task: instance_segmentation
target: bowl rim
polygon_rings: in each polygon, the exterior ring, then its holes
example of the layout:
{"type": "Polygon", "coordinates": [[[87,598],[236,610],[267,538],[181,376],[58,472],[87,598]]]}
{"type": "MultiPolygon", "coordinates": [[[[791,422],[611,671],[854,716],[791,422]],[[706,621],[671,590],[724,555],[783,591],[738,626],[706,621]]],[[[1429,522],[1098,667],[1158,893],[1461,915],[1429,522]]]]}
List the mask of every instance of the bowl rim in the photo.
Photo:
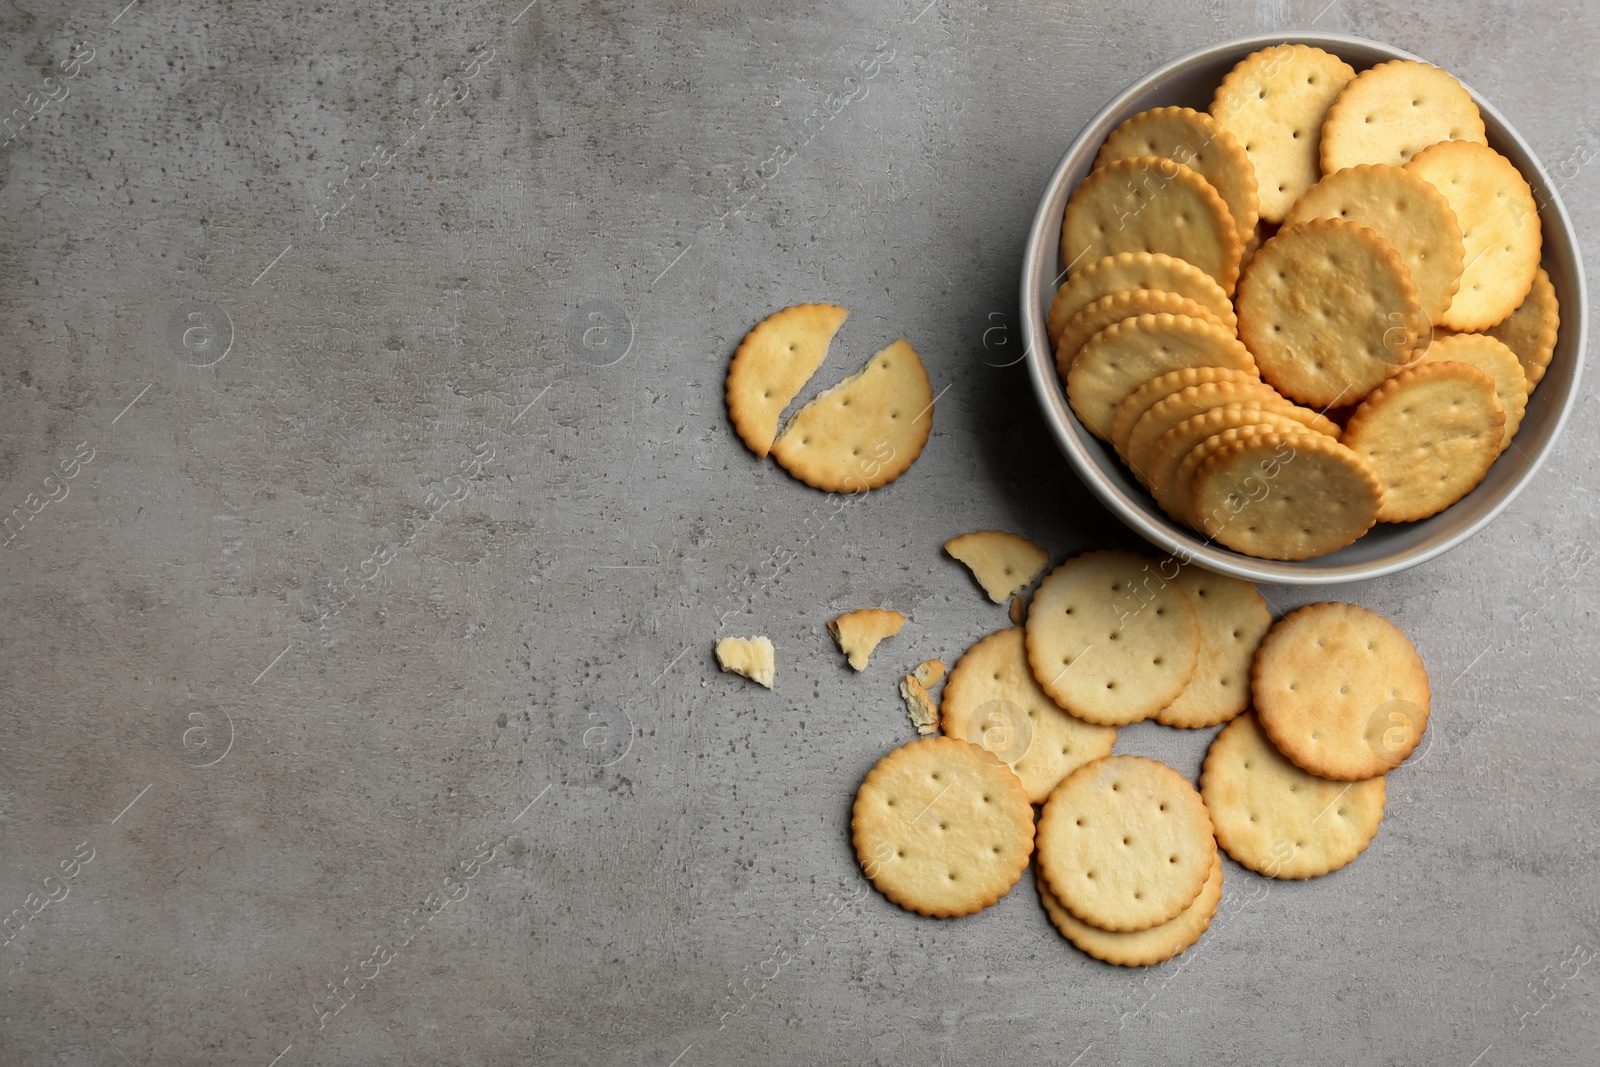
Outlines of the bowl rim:
{"type": "Polygon", "coordinates": [[[1295,561],[1268,560],[1242,554],[1170,528],[1151,514],[1147,503],[1133,499],[1111,483],[1078,433],[1060,387],[1040,297],[1046,277],[1056,269],[1046,249],[1047,236],[1059,227],[1058,209],[1051,206],[1093,130],[1136,97],[1172,74],[1196,62],[1281,44],[1306,44],[1337,53],[1340,46],[1383,52],[1395,59],[1427,60],[1387,43],[1347,34],[1310,32],[1256,33],[1217,42],[1173,58],[1131,82],[1095,113],[1071,141],[1046,184],[1029,231],[1021,269],[1021,318],[1030,378],[1042,412],[1058,446],[1078,476],[1104,505],[1140,536],[1186,563],[1250,580],[1289,585],[1323,585],[1368,580],[1391,575],[1429,561],[1460,545],[1502,514],[1533,479],[1559,439],[1579,393],[1587,329],[1586,279],[1576,228],[1543,162],[1512,123],[1481,95],[1462,83],[1479,107],[1532,164],[1538,182],[1530,181],[1542,195],[1541,213],[1554,217],[1572,251],[1572,283],[1578,314],[1562,320],[1562,328],[1576,327],[1572,378],[1547,436],[1528,458],[1527,466],[1484,513],[1452,533],[1388,558],[1368,562],[1318,565],[1327,556],[1295,561]]]}

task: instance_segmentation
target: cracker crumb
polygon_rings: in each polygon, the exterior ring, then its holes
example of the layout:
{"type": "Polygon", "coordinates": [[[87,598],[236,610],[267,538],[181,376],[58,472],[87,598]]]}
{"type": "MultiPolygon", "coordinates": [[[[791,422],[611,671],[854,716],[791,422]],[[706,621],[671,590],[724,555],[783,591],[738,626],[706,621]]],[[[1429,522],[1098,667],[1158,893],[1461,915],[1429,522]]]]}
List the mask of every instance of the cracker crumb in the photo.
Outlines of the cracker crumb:
{"type": "Polygon", "coordinates": [[[756,636],[748,639],[733,637],[723,639],[716,644],[715,653],[720,668],[727,672],[739,674],[769,689],[773,689],[775,680],[775,651],[771,640],[765,636],[756,636]]]}

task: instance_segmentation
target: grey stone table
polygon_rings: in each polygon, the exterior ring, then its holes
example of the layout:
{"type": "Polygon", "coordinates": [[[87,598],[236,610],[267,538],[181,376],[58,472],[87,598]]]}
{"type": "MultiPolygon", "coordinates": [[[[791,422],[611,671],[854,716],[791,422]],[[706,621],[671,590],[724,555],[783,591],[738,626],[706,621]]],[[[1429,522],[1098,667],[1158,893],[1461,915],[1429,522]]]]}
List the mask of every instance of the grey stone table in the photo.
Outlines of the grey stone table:
{"type": "MultiPolygon", "coordinates": [[[[1095,963],[1053,933],[1026,878],[999,906],[959,922],[919,919],[867,889],[848,847],[848,806],[864,770],[909,735],[892,679],[923,657],[953,658],[1004,618],[938,548],[969,528],[1015,528],[1065,554],[1132,540],[1075,482],[1046,439],[1016,357],[1015,282],[1024,234],[1042,183],[1075,131],[1113,91],[1158,62],[1218,38],[1315,26],[1382,38],[1445,65],[1497,103],[1556,171],[1587,247],[1596,245],[1600,113],[1594,7],[1318,0],[1182,3],[668,3],[10,0],[0,7],[0,105],[13,115],[0,163],[0,510],[15,517],[0,559],[0,960],[0,1064],[957,1064],[1593,1064],[1600,1013],[1600,790],[1596,782],[1595,377],[1539,481],[1472,543],[1395,579],[1325,592],[1385,612],[1412,633],[1435,679],[1435,722],[1421,754],[1391,777],[1388,816],[1372,849],[1350,868],[1312,883],[1269,883],[1228,864],[1224,910],[1196,950],[1138,974],[1095,963]],[[933,438],[908,476],[844,512],[741,448],[722,413],[722,377],[731,349],[756,318],[803,299],[844,302],[853,312],[814,391],[902,334],[924,355],[939,396],[933,438]],[[860,678],[845,670],[822,626],[839,609],[895,607],[913,620],[860,678]],[[714,637],[769,633],[781,657],[774,693],[714,669],[714,637]]],[[[1210,735],[1137,726],[1118,743],[1196,774],[1210,735]]],[[[1279,611],[1316,594],[1265,589],[1279,611]]]]}

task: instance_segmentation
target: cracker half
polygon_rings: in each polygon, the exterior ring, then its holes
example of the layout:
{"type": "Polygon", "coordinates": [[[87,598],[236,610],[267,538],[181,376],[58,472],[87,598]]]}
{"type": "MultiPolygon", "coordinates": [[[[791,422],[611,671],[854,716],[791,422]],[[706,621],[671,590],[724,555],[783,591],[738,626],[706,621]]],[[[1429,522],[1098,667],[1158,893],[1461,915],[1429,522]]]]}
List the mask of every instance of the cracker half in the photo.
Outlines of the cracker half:
{"type": "Polygon", "coordinates": [[[1558,336],[1560,320],[1558,300],[1548,274],[1542,267],[1537,270],[1528,295],[1510,317],[1484,331],[1508,346],[1517,356],[1523,367],[1531,391],[1543,377],[1551,361],[1558,336]]]}
{"type": "Polygon", "coordinates": [[[1117,322],[1144,314],[1169,314],[1186,316],[1221,323],[1208,309],[1196,301],[1178,294],[1157,290],[1133,290],[1111,294],[1095,301],[1070,318],[1063,328],[1055,350],[1058,373],[1065,379],[1073,360],[1085,342],[1101,330],[1117,322]]]}
{"type": "Polygon", "coordinates": [[[831,340],[849,313],[844,308],[825,304],[803,304],[782,309],[767,317],[747,334],[736,351],[726,376],[725,397],[730,418],[741,439],[758,457],[765,458],[772,447],[781,414],[825,360],[831,340]]]}
{"type": "Polygon", "coordinates": [[[1042,803],[1062,778],[1085,763],[1110,755],[1118,733],[1114,727],[1089,724],[1063,711],[1036,682],[1027,659],[1024,630],[1019,626],[989,634],[967,651],[953,668],[943,694],[940,725],[946,735],[962,738],[986,748],[1011,766],[1033,803],[1042,803]]]}
{"type": "Polygon", "coordinates": [[[1303,879],[1321,876],[1343,867],[1365,850],[1377,834],[1384,812],[1387,784],[1382,776],[1354,783],[1329,780],[1309,773],[1284,757],[1262,730],[1254,712],[1233,719],[1217,736],[1208,750],[1199,787],[1212,821],[1219,846],[1241,865],[1268,876],[1283,879],[1303,879]]]}
{"type": "Polygon", "coordinates": [[[867,667],[871,653],[881,641],[898,633],[907,620],[898,612],[880,609],[862,609],[842,614],[827,623],[827,628],[854,669],[859,673],[867,667]]]}
{"type": "Polygon", "coordinates": [[[1384,381],[1406,359],[1422,327],[1421,308],[1415,285],[1399,253],[1372,230],[1338,219],[1317,219],[1284,227],[1257,252],[1239,285],[1240,338],[1258,363],[1263,378],[1286,396],[1318,409],[1358,401],[1384,381]]]}
{"type": "Polygon", "coordinates": [[[1208,879],[1217,854],[1212,824],[1200,795],[1185,777],[1161,762],[1137,756],[1111,756],[1080,767],[1060,783],[1045,802],[1039,821],[1036,846],[1039,868],[1055,898],[1075,917],[1100,929],[1115,932],[1145,930],[1173,920],[1193,902],[1208,879]]]}
{"type": "Polygon", "coordinates": [[[1391,245],[1403,260],[1417,289],[1420,308],[1426,323],[1438,322],[1449,307],[1460,281],[1465,254],[1460,227],[1447,199],[1427,181],[1400,166],[1359,165],[1326,175],[1292,206],[1286,217],[1286,224],[1297,224],[1319,218],[1338,218],[1371,229],[1391,245]]]}
{"type": "Polygon", "coordinates": [[[1249,706],[1251,669],[1256,650],[1273,622],[1268,604],[1252,583],[1188,565],[1180,570],[1175,579],[1196,610],[1200,631],[1201,646],[1194,677],[1175,701],[1155,714],[1156,721],[1173,728],[1198,728],[1214,726],[1236,717],[1249,706]]]}
{"type": "Polygon", "coordinates": [[[1382,487],[1379,521],[1408,522],[1426,518],[1455,503],[1479,484],[1501,450],[1506,418],[1492,380],[1484,371],[1458,362],[1435,362],[1409,368],[1369,396],[1351,416],[1342,440],[1374,470],[1382,487]]]}
{"type": "Polygon", "coordinates": [[[1108,137],[1095,160],[1095,168],[1122,159],[1150,156],[1169,158],[1194,170],[1215,189],[1227,205],[1237,227],[1241,243],[1248,242],[1255,231],[1259,213],[1256,178],[1253,163],[1233,135],[1208,114],[1185,107],[1163,107],[1141,112],[1124,121],[1108,137]]]}
{"type": "Polygon", "coordinates": [[[1301,768],[1325,778],[1353,781],[1377,777],[1398,766],[1414,749],[1426,728],[1431,698],[1427,671],[1413,644],[1397,626],[1377,613],[1356,605],[1326,602],[1302,607],[1278,621],[1263,642],[1253,666],[1252,693],[1260,724],[1277,749],[1301,768]]]}
{"type": "Polygon", "coordinates": [[[1154,965],[1174,957],[1196,943],[1208,928],[1215,914],[1222,895],[1223,873],[1220,852],[1214,859],[1211,872],[1198,895],[1178,916],[1165,923],[1144,930],[1128,932],[1108,932],[1077,919],[1055,897],[1042,875],[1036,875],[1035,884],[1048,917],[1062,935],[1087,954],[1106,963],[1129,967],[1154,965]]]}
{"type": "Polygon", "coordinates": [[[1403,165],[1428,146],[1451,139],[1487,144],[1484,122],[1471,94],[1451,75],[1430,63],[1401,59],[1381,63],[1356,75],[1343,89],[1328,110],[1321,135],[1321,169],[1326,174],[1364,164],[1403,165]]]}
{"type": "Polygon", "coordinates": [[[934,399],[928,377],[916,352],[903,338],[876,354],[864,369],[819,395],[797,413],[771,448],[772,457],[795,477],[816,488],[832,492],[857,492],[878,488],[903,474],[921,453],[931,430],[934,399]]]}
{"type": "Polygon", "coordinates": [[[1508,317],[1526,298],[1539,265],[1542,247],[1542,230],[1536,202],[1527,181],[1509,160],[1485,145],[1469,141],[1444,141],[1420,151],[1405,167],[1434,185],[1450,204],[1462,230],[1465,260],[1460,285],[1438,323],[1457,331],[1484,330],[1508,317]]]}
{"type": "Polygon", "coordinates": [[[715,647],[715,654],[720,668],[724,671],[741,675],[769,689],[775,686],[775,651],[771,640],[763,635],[750,638],[731,637],[720,640],[715,647]]]}
{"type": "Polygon", "coordinates": [[[1123,456],[1141,479],[1143,475],[1139,464],[1134,463],[1130,450],[1131,435],[1143,416],[1158,403],[1170,396],[1192,387],[1223,382],[1252,383],[1247,389],[1262,397],[1278,395],[1251,373],[1219,367],[1184,368],[1161,375],[1144,383],[1120,403],[1113,421],[1111,439],[1118,453],[1123,456]]]}
{"type": "Polygon", "coordinates": [[[1231,300],[1214,278],[1193,265],[1164,253],[1122,252],[1076,269],[1059,288],[1047,315],[1047,328],[1052,344],[1057,342],[1067,321],[1094,301],[1117,292],[1140,290],[1167,291],[1195,300],[1232,331],[1236,331],[1236,320],[1231,300]]]}
{"type": "Polygon", "coordinates": [[[1092,724],[1121,725],[1145,719],[1176,698],[1193,675],[1200,645],[1198,618],[1186,595],[1177,587],[1163,582],[1146,557],[1119,551],[1093,551],[1066,561],[1047,577],[1032,598],[1025,629],[1029,663],[1042,689],[1066,710],[1092,724]]]}
{"type": "Polygon", "coordinates": [[[1225,292],[1232,294],[1243,244],[1229,209],[1215,189],[1193,170],[1173,160],[1154,156],[1142,156],[1109,163],[1091,172],[1072,194],[1065,209],[1061,245],[1064,264],[1070,269],[1085,267],[1101,258],[1125,252],[1162,252],[1191,263],[1215,279],[1225,292]]]}
{"type": "Polygon", "coordinates": [[[889,753],[867,774],[856,795],[852,820],[853,844],[865,874],[887,898],[909,910],[938,918],[974,913],[998,901],[1019,879],[1033,850],[1033,812],[1022,786],[1005,764],[980,747],[952,737],[934,737],[911,742],[889,753]]]}
{"type": "Polygon", "coordinates": [[[985,530],[961,535],[946,542],[944,548],[949,555],[966,566],[994,603],[1005,603],[1008,598],[1031,583],[1049,563],[1049,551],[1027,539],[1007,531],[985,530]]]}
{"type": "Polygon", "coordinates": [[[1502,452],[1509,446],[1524,417],[1529,390],[1528,382],[1521,363],[1509,347],[1493,337],[1479,334],[1453,334],[1430,343],[1417,363],[1450,361],[1467,364],[1483,371],[1494,381],[1497,398],[1501,404],[1505,417],[1500,448],[1502,452]]]}
{"type": "Polygon", "coordinates": [[[1354,68],[1333,54],[1311,46],[1284,44],[1263,49],[1242,59],[1217,87],[1210,109],[1212,116],[1240,142],[1256,169],[1260,217],[1271,222],[1281,222],[1289,208],[1320,176],[1320,134],[1329,106],[1355,74],[1354,68]]]}

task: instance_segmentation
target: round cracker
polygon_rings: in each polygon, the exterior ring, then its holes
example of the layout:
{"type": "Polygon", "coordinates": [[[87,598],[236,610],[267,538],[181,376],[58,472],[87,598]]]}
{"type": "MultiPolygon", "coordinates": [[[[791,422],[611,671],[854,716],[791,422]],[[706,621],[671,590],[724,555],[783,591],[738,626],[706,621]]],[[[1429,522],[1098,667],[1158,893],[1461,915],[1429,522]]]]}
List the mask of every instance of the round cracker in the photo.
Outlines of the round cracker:
{"type": "Polygon", "coordinates": [[[1243,242],[1225,202],[1210,184],[1193,170],[1173,160],[1153,155],[1118,160],[1092,171],[1072,194],[1065,209],[1061,244],[1064,262],[1070,268],[1123,252],[1163,252],[1190,263],[1214,278],[1226,293],[1233,293],[1243,242]]]}
{"type": "Polygon", "coordinates": [[[1240,338],[1255,358],[1264,379],[1289,398],[1319,408],[1356,401],[1381,384],[1406,357],[1417,338],[1421,321],[1417,290],[1398,252],[1372,230],[1338,219],[1317,219],[1284,227],[1257,252],[1239,285],[1240,338]]]}
{"type": "Polygon", "coordinates": [[[916,352],[903,338],[876,354],[864,369],[820,394],[793,416],[784,432],[772,446],[771,455],[786,471],[813,487],[831,492],[857,492],[877,488],[903,475],[920,454],[931,432],[934,398],[927,374],[916,352]]]}
{"type": "Polygon", "coordinates": [[[951,670],[942,695],[941,728],[946,736],[958,737],[984,747],[1010,765],[1033,804],[1042,803],[1060,780],[1083,764],[1110,755],[1116,739],[1116,728],[1087,723],[1063,711],[1039,686],[1028,665],[1024,630],[1019,626],[992,633],[971,647],[951,670]]]}
{"type": "Polygon", "coordinates": [[[1284,44],[1257,51],[1238,63],[1217,88],[1210,109],[1212,116],[1238,140],[1253,163],[1257,180],[1260,218],[1272,222],[1281,222],[1289,208],[1321,175],[1319,148],[1320,134],[1328,107],[1356,73],[1352,67],[1336,56],[1313,46],[1284,44]]]}
{"type": "Polygon", "coordinates": [[[1431,699],[1428,677],[1422,659],[1405,633],[1381,615],[1356,605],[1325,602],[1302,607],[1277,622],[1262,643],[1253,667],[1252,694],[1261,726],[1279,751],[1299,767],[1323,778],[1356,781],[1377,777],[1399,765],[1414,749],[1426,728],[1431,699]]]}
{"type": "Polygon", "coordinates": [[[1542,228],[1537,206],[1528,183],[1509,160],[1485,145],[1467,141],[1444,141],[1422,150],[1405,167],[1434,185],[1450,204],[1462,230],[1465,262],[1460,284],[1447,311],[1437,321],[1450,329],[1466,332],[1486,329],[1508,317],[1527,297],[1538,269],[1542,247],[1542,228]]]}
{"type": "Polygon", "coordinates": [[[1206,757],[1199,788],[1212,820],[1219,845],[1239,864],[1270,877],[1295,880],[1321,876],[1345,866],[1364,851],[1377,834],[1384,813],[1386,786],[1383,776],[1353,783],[1336,782],[1308,773],[1284,757],[1264,733],[1254,713],[1247,713],[1230,722],[1214,739],[1206,757]]]}
{"type": "Polygon", "coordinates": [[[1126,319],[1099,331],[1082,346],[1067,375],[1067,394],[1071,407],[1086,427],[1099,438],[1108,441],[1118,405],[1142,384],[1171,371],[1187,367],[1217,366],[1253,374],[1256,366],[1247,349],[1227,329],[1207,320],[1159,313],[1126,319]]]}
{"type": "Polygon", "coordinates": [[[1148,156],[1166,157],[1188,166],[1211,184],[1227,205],[1237,227],[1241,243],[1247,243],[1255,232],[1259,211],[1254,166],[1238,141],[1208,114],[1185,107],[1162,107],[1141,112],[1124,121],[1108,137],[1095,160],[1095,168],[1120,159],[1148,156]]]}
{"type": "Polygon", "coordinates": [[[1030,605],[1026,623],[1026,642],[1029,664],[1042,689],[1059,705],[1082,720],[1103,725],[1122,725],[1142,720],[1176,699],[1193,674],[1200,646],[1199,625],[1193,608],[1182,590],[1161,580],[1145,557],[1121,551],[1093,551],[1066,561],[1040,584],[1030,605]]]}
{"type": "Polygon", "coordinates": [[[1289,437],[1289,447],[1293,447],[1293,437],[1311,433],[1303,426],[1280,417],[1276,417],[1269,411],[1257,416],[1257,421],[1229,428],[1204,440],[1191,449],[1174,470],[1166,491],[1181,517],[1194,526],[1199,527],[1202,521],[1193,509],[1192,491],[1195,474],[1211,456],[1236,443],[1264,434],[1279,434],[1289,437]]]}
{"type": "Polygon", "coordinates": [[[1059,287],[1047,317],[1047,329],[1052,342],[1056,343],[1067,321],[1094,301],[1113,293],[1143,289],[1172,292],[1189,298],[1206,307],[1215,319],[1236,333],[1237,324],[1232,303],[1228,295],[1212,277],[1193,265],[1165,253],[1125,252],[1101,259],[1073,272],[1070,278],[1059,287]]]}
{"type": "Polygon", "coordinates": [[[1176,580],[1195,607],[1200,628],[1201,646],[1194,676],[1179,698],[1155,715],[1156,722],[1176,728],[1203,728],[1230,721],[1249,706],[1251,669],[1256,650],[1272,623],[1272,614],[1265,600],[1252,583],[1188,565],[1180,570],[1176,580]]]}
{"type": "Polygon", "coordinates": [[[1334,551],[1355,541],[1375,524],[1382,487],[1372,469],[1349,448],[1324,435],[1267,433],[1240,440],[1213,454],[1195,471],[1188,507],[1200,530],[1207,536],[1239,552],[1268,559],[1305,559],[1334,551]]]}
{"type": "Polygon", "coordinates": [[[1430,145],[1452,139],[1487,144],[1484,122],[1471,94],[1450,74],[1426,62],[1400,59],[1381,63],[1360,73],[1344,87],[1327,112],[1321,135],[1321,168],[1325,175],[1367,163],[1401,166],[1430,145]]]}
{"type": "Polygon", "coordinates": [[[887,754],[866,776],[857,793],[852,816],[853,841],[857,856],[870,880],[887,898],[907,909],[937,918],[971,914],[996,902],[1017,882],[1033,850],[1033,812],[1020,782],[1004,763],[977,745],[952,737],[932,737],[911,742],[887,754]]]}
{"type": "MultiPolygon", "coordinates": [[[[1238,383],[1253,383],[1262,389],[1260,396],[1277,395],[1253,374],[1221,367],[1184,368],[1161,375],[1143,384],[1119,404],[1112,428],[1111,439],[1119,454],[1128,460],[1130,436],[1144,415],[1155,405],[1169,396],[1198,385],[1227,382],[1238,383]]],[[[1142,471],[1134,466],[1134,473],[1143,479],[1142,471]]]]}
{"type": "Polygon", "coordinates": [[[1315,412],[1292,403],[1263,382],[1216,382],[1181,390],[1157,402],[1134,426],[1127,436],[1126,460],[1136,472],[1153,470],[1155,448],[1164,435],[1183,421],[1212,409],[1237,403],[1255,405],[1261,409],[1286,416],[1316,431],[1337,438],[1340,431],[1336,424],[1315,412]]]}
{"type": "Polygon", "coordinates": [[[1284,221],[1290,225],[1318,218],[1339,218],[1371,229],[1397,250],[1417,288],[1420,309],[1427,322],[1437,322],[1448,308],[1458,286],[1464,262],[1461,228],[1447,200],[1430,183],[1400,166],[1367,164],[1338,171],[1325,176],[1294,204],[1284,221]]]}
{"type": "Polygon", "coordinates": [[[1537,270],[1528,295],[1510,317],[1484,331],[1508,346],[1516,355],[1521,363],[1531,390],[1543,377],[1551,361],[1558,336],[1560,320],[1558,300],[1548,274],[1542,267],[1537,270]]]}
{"type": "Polygon", "coordinates": [[[1058,371],[1064,380],[1078,352],[1091,336],[1114,323],[1145,314],[1169,314],[1195,318],[1223,325],[1211,312],[1198,302],[1178,294],[1159,290],[1132,290],[1110,294],[1095,301],[1077,313],[1064,325],[1056,345],[1056,359],[1058,371]]]}
{"type": "Polygon", "coordinates": [[[1406,370],[1369,396],[1351,416],[1342,440],[1368,463],[1382,485],[1379,521],[1410,522],[1429,517],[1456,502],[1478,485],[1499,453],[1506,419],[1492,380],[1483,370],[1460,363],[1435,361],[1406,370]]]}
{"type": "Polygon", "coordinates": [[[802,304],[781,309],[766,318],[746,334],[730,363],[725,386],[725,398],[730,420],[741,439],[760,458],[767,457],[776,435],[781,414],[825,360],[831,340],[849,313],[844,308],[825,304],[802,304]]]}
{"type": "Polygon", "coordinates": [[[1204,411],[1185,420],[1162,435],[1151,449],[1147,485],[1157,502],[1167,514],[1180,521],[1186,521],[1185,497],[1176,492],[1176,477],[1179,469],[1192,450],[1207,440],[1230,429],[1250,425],[1266,425],[1285,432],[1304,430],[1305,426],[1287,410],[1256,402],[1245,402],[1224,405],[1204,411]]]}
{"type": "Polygon", "coordinates": [[[1130,967],[1155,965],[1178,955],[1197,942],[1208,928],[1215,914],[1222,895],[1223,873],[1220,852],[1214,859],[1212,869],[1199,894],[1179,915],[1165,923],[1141,931],[1113,932],[1103,930],[1075,918],[1053,894],[1042,875],[1036,875],[1035,884],[1048,917],[1062,935],[1087,954],[1106,963],[1130,967]]]}
{"type": "Polygon", "coordinates": [[[1185,777],[1163,763],[1139,756],[1111,756],[1080,767],[1059,784],[1044,804],[1037,830],[1038,867],[1054,896],[1074,917],[1108,932],[1127,932],[1150,929],[1176,918],[1193,902],[1208,879],[1217,853],[1212,824],[1200,795],[1185,777]]]}
{"type": "Polygon", "coordinates": [[[1503,452],[1510,444],[1525,414],[1529,386],[1521,363],[1509,347],[1493,337],[1479,334],[1452,334],[1435,341],[1424,351],[1418,363],[1452,361],[1476,367],[1490,376],[1505,415],[1505,419],[1499,451],[1503,452]]]}

